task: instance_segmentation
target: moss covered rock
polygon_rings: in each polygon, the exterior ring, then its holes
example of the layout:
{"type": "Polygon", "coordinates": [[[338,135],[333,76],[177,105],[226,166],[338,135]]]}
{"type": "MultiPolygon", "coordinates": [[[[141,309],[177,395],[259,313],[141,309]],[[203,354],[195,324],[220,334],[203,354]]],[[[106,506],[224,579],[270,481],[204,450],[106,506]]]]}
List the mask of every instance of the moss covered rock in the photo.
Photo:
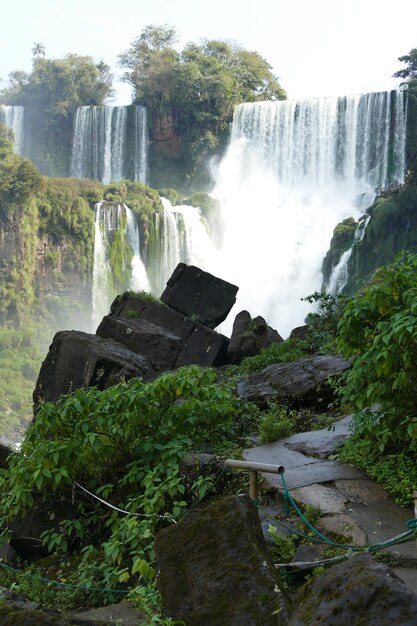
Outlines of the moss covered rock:
{"type": "Polygon", "coordinates": [[[187,626],[219,626],[237,624],[244,626],[277,626],[285,624],[287,611],[283,593],[278,587],[276,575],[263,535],[256,508],[246,495],[223,498],[205,508],[192,510],[175,525],[163,530],[157,535],[155,545],[158,573],[157,581],[161,593],[163,614],[177,620],[184,620],[187,626]]]}
{"type": "Polygon", "coordinates": [[[297,602],[297,607],[288,626],[311,626],[319,624],[323,626],[393,626],[414,626],[416,622],[417,608],[417,596],[409,590],[404,585],[389,568],[376,562],[370,554],[361,554],[330,569],[307,585],[297,602]]]}
{"type": "Polygon", "coordinates": [[[337,224],[334,230],[329,249],[323,261],[322,267],[323,279],[323,284],[328,285],[333,270],[339,262],[344,252],[349,249],[352,245],[357,224],[356,220],[352,217],[350,217],[337,224]]]}

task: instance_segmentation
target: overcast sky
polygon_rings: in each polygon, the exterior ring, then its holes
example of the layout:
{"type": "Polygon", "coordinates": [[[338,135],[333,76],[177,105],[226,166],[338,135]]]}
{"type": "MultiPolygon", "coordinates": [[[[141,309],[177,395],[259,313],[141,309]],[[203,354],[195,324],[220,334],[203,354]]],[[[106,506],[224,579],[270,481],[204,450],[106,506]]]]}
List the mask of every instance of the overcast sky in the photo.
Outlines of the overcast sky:
{"type": "MultiPolygon", "coordinates": [[[[293,0],[92,0],[10,0],[2,5],[0,28],[0,78],[6,80],[9,72],[16,69],[30,70],[33,43],[40,42],[45,45],[47,58],[57,58],[71,52],[83,55],[90,55],[111,65],[116,75],[122,72],[117,67],[117,55],[127,49],[134,38],[149,24],[168,24],[176,27],[180,38],[180,45],[203,38],[233,40],[250,50],[256,50],[269,62],[290,98],[341,95],[390,89],[399,83],[390,76],[403,66],[396,59],[417,46],[417,0],[293,0]]],[[[128,104],[131,100],[128,86],[115,82],[118,104],[128,104]]]]}

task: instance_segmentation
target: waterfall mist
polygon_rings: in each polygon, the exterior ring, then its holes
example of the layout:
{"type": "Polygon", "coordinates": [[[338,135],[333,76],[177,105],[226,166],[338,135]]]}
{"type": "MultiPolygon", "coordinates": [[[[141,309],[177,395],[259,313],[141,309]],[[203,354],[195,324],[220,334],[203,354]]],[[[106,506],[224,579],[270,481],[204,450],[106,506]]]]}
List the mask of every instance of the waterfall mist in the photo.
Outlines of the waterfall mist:
{"type": "Polygon", "coordinates": [[[24,106],[18,106],[0,105],[0,122],[13,131],[14,137],[14,146],[15,152],[19,155],[23,155],[24,141],[24,106]]]}
{"type": "MultiPolygon", "coordinates": [[[[218,169],[217,182],[213,194],[221,203],[224,226],[224,241],[222,249],[206,262],[204,268],[240,286],[234,313],[246,307],[252,315],[261,314],[285,337],[293,327],[302,323],[311,306],[300,300],[322,286],[321,264],[329,245],[335,225],[348,216],[359,217],[381,189],[401,183],[404,175],[406,114],[402,91],[295,101],[262,102],[239,105],[235,112],[229,149],[218,169]]],[[[230,331],[231,322],[222,327],[223,332],[230,331]]]]}
{"type": "Polygon", "coordinates": [[[107,183],[125,178],[140,182],[146,182],[147,172],[147,149],[148,137],[147,132],[146,109],[140,106],[82,106],[77,109],[74,124],[71,163],[71,176],[82,178],[92,178],[107,183]]]}

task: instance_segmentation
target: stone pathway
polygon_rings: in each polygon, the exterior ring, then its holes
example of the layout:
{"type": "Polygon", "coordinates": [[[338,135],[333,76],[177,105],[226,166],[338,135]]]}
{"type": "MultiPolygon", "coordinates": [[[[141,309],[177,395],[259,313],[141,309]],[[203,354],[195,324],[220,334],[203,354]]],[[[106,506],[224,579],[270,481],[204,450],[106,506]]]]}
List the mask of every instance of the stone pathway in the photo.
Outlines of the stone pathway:
{"type": "MultiPolygon", "coordinates": [[[[379,543],[406,531],[405,521],[414,518],[414,509],[398,506],[379,484],[369,479],[364,472],[353,466],[328,459],[329,455],[334,451],[338,443],[349,436],[350,417],[346,417],[335,425],[333,430],[326,429],[298,434],[273,443],[244,450],[243,460],[280,465],[285,466],[285,481],[293,497],[298,503],[309,504],[320,510],[323,514],[317,526],[324,534],[331,532],[347,537],[357,545],[362,545],[379,543]]],[[[411,590],[417,593],[417,543],[413,541],[384,549],[396,558],[399,566],[394,568],[395,572],[411,590]]],[[[265,490],[274,492],[279,496],[282,490],[281,476],[264,473],[263,477],[265,490]]]]}

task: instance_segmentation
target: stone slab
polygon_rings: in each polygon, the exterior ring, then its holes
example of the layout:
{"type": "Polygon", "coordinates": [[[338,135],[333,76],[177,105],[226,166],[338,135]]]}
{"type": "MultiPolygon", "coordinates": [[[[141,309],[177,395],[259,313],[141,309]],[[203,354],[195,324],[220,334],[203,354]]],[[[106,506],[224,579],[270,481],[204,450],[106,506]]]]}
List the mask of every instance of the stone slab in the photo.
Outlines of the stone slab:
{"type": "Polygon", "coordinates": [[[307,487],[302,487],[292,490],[291,493],[292,497],[298,502],[315,507],[323,513],[340,513],[344,512],[347,499],[342,496],[339,491],[333,488],[318,484],[314,484],[307,487]]]}
{"type": "Polygon", "coordinates": [[[335,487],[351,502],[360,503],[368,505],[371,503],[386,500],[390,497],[389,496],[382,486],[367,478],[363,479],[347,480],[339,480],[335,482],[335,487]]]}
{"type": "Polygon", "coordinates": [[[348,515],[341,513],[342,514],[328,515],[323,517],[317,522],[316,527],[327,537],[329,532],[341,536],[347,539],[349,543],[351,543],[357,546],[365,546],[368,541],[367,535],[364,530],[360,528],[354,520],[348,515]]]}

